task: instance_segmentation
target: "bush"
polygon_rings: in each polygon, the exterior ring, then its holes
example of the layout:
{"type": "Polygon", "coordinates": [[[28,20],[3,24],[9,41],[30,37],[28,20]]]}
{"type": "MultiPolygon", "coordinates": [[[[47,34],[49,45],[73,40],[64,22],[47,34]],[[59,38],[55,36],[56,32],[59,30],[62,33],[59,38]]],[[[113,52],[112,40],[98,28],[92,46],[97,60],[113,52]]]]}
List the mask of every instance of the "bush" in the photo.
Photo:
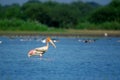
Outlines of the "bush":
{"type": "Polygon", "coordinates": [[[92,23],[86,22],[82,23],[79,23],[76,27],[75,29],[81,29],[94,30],[120,30],[120,23],[118,22],[106,22],[99,24],[92,23]]]}
{"type": "Polygon", "coordinates": [[[85,23],[79,23],[76,27],[75,29],[96,29],[97,28],[95,24],[87,22],[83,22],[85,23]]]}
{"type": "Polygon", "coordinates": [[[33,21],[25,21],[17,19],[13,19],[9,20],[7,19],[3,19],[5,20],[0,20],[0,30],[7,30],[14,31],[12,30],[19,31],[44,31],[48,30],[48,27],[47,26],[37,22],[33,21]]]}
{"type": "Polygon", "coordinates": [[[99,29],[110,30],[120,30],[120,23],[118,22],[105,22],[103,23],[98,25],[99,27],[99,29]]]}

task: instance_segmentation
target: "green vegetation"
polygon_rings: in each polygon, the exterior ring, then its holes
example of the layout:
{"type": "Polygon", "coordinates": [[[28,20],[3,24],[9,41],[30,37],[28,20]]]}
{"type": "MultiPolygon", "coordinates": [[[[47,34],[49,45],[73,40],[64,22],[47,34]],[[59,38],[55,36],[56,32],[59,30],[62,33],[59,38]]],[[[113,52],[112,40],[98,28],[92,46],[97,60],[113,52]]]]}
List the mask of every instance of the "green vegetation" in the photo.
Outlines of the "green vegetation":
{"type": "Polygon", "coordinates": [[[71,3],[60,3],[54,2],[51,0],[44,2],[42,2],[38,0],[29,0],[29,1],[20,6],[21,5],[16,4],[10,5],[6,5],[4,6],[0,5],[0,31],[36,31],[45,32],[43,31],[52,32],[50,31],[56,32],[63,31],[66,29],[92,30],[120,30],[120,1],[118,0],[114,0],[109,4],[105,6],[102,6],[95,3],[85,3],[78,0],[71,3]]]}
{"type": "Polygon", "coordinates": [[[113,0],[110,4],[104,7],[101,7],[93,12],[90,16],[89,19],[90,22],[94,23],[98,23],[111,22],[119,22],[120,24],[120,4],[119,6],[120,2],[119,0],[113,0]]]}
{"type": "Polygon", "coordinates": [[[9,19],[3,19],[5,20],[0,20],[0,29],[6,31],[47,31],[48,29],[49,28],[45,25],[41,24],[37,22],[29,21],[18,20],[17,18],[17,20],[15,19],[7,20],[9,19]]]}
{"type": "Polygon", "coordinates": [[[88,30],[120,30],[120,23],[118,22],[106,22],[98,24],[87,22],[83,23],[79,23],[76,27],[75,29],[88,30]]]}

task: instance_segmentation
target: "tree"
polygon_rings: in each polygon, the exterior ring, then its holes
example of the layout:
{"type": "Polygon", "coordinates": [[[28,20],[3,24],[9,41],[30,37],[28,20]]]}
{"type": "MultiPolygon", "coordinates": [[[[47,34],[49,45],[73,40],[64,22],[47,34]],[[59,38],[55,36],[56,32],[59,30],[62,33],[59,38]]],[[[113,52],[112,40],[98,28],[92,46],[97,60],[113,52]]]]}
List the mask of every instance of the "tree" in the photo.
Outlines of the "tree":
{"type": "Polygon", "coordinates": [[[120,4],[119,6],[120,2],[120,1],[113,0],[110,4],[97,10],[94,12],[92,14],[89,18],[90,23],[91,22],[98,23],[108,22],[106,21],[111,22],[115,21],[120,22],[120,9],[119,11],[120,7],[120,4]]]}
{"type": "Polygon", "coordinates": [[[22,8],[24,16],[23,14],[23,17],[24,19],[28,19],[37,21],[44,24],[47,24],[48,19],[49,21],[49,16],[47,14],[46,10],[42,4],[38,3],[34,2],[36,3],[26,3],[25,6],[24,4],[22,8]]]}
{"type": "MultiPolygon", "coordinates": [[[[1,13],[0,17],[1,19],[5,18],[9,19],[16,18],[24,20],[27,20],[36,21],[40,23],[45,24],[51,27],[52,25],[52,27],[61,28],[73,28],[80,22],[86,21],[86,16],[90,14],[90,12],[94,10],[97,5],[92,3],[93,4],[89,3],[85,3],[81,2],[81,0],[76,1],[68,4],[66,3],[62,3],[54,2],[51,0],[47,0],[44,2],[43,2],[39,0],[29,0],[29,1],[20,6],[17,4],[15,4],[7,6],[2,6],[2,9],[1,9],[0,10],[0,15],[1,13]]],[[[0,5],[0,9],[1,7],[0,5]]]]}
{"type": "Polygon", "coordinates": [[[3,17],[6,18],[10,19],[13,18],[20,18],[21,17],[21,13],[20,6],[17,4],[12,4],[14,5],[4,7],[5,10],[3,12],[5,16],[3,17]]]}

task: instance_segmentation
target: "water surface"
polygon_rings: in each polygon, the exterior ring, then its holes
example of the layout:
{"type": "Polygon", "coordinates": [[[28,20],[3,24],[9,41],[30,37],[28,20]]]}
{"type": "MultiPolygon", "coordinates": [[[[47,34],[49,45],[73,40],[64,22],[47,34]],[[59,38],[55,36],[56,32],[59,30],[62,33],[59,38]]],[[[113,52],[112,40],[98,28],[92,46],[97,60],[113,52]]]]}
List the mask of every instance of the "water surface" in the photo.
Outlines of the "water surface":
{"type": "Polygon", "coordinates": [[[59,42],[55,43],[57,47],[56,49],[50,45],[49,49],[44,55],[42,59],[37,56],[33,56],[35,57],[28,58],[27,53],[32,49],[41,46],[45,45],[44,43],[40,42],[41,37],[36,37],[38,38],[32,37],[18,37],[12,38],[4,37],[0,37],[0,41],[2,41],[2,43],[0,43],[0,80],[120,80],[120,41],[119,43],[120,38],[112,37],[103,38],[105,37],[93,38],[56,38],[59,39],[59,42]],[[86,43],[82,41],[87,39],[95,39],[95,42],[87,43],[86,43]]]}

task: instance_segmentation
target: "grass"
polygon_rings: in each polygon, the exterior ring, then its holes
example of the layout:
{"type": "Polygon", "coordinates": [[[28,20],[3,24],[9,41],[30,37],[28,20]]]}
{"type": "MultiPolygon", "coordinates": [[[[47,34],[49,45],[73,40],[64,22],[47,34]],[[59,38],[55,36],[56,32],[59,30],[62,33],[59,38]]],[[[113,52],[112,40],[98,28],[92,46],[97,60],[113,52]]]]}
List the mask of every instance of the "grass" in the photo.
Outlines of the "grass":
{"type": "Polygon", "coordinates": [[[111,22],[106,22],[102,24],[96,25],[97,24],[85,23],[81,23],[77,25],[75,29],[65,29],[51,28],[46,25],[44,25],[35,21],[25,21],[17,19],[13,19],[9,20],[7,19],[3,19],[5,20],[0,20],[0,35],[45,35],[60,36],[104,36],[104,33],[108,33],[109,36],[120,36],[120,28],[119,30],[120,24],[116,22],[110,23],[111,22]],[[111,28],[112,27],[115,29],[111,30],[111,28]],[[108,30],[105,30],[106,29],[108,30]]]}

